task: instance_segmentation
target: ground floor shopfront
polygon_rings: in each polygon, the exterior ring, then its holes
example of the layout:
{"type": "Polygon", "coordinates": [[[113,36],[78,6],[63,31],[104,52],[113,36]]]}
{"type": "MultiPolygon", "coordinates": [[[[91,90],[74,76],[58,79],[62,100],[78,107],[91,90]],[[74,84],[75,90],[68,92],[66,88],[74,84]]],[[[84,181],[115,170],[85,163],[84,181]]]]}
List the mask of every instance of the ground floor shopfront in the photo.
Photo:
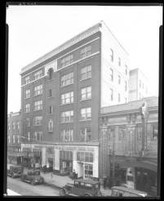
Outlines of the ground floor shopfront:
{"type": "Polygon", "coordinates": [[[94,144],[55,144],[23,144],[21,145],[21,149],[23,153],[26,153],[26,156],[23,158],[29,161],[26,163],[35,163],[35,162],[39,163],[42,167],[46,165],[46,166],[50,168],[54,171],[59,172],[64,174],[68,174],[73,171],[77,172],[78,177],[88,178],[89,177],[94,177],[98,178],[99,176],[99,163],[98,165],[99,157],[99,147],[98,143],[94,143],[94,144]]]}

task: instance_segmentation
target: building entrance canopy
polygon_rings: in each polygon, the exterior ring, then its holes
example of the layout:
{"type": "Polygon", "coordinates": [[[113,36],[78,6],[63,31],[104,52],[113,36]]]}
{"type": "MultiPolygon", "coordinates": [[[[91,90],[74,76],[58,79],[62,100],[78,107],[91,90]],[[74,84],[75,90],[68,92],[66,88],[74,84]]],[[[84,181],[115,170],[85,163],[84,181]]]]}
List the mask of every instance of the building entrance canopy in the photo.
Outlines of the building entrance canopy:
{"type": "Polygon", "coordinates": [[[120,168],[136,167],[144,168],[147,169],[151,170],[155,172],[157,172],[157,163],[148,161],[146,160],[127,160],[119,162],[120,168]]]}

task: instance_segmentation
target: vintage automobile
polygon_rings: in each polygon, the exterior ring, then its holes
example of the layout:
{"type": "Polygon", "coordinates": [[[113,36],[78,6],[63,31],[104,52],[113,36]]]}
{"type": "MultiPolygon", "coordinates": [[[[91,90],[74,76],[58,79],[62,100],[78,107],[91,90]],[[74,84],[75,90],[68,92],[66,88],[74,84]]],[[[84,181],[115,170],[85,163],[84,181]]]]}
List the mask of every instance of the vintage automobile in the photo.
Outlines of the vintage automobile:
{"type": "Polygon", "coordinates": [[[38,184],[43,184],[44,182],[44,178],[40,175],[40,171],[38,170],[30,170],[29,172],[29,170],[25,172],[24,171],[21,177],[21,179],[24,183],[25,182],[29,183],[33,185],[38,184]]]}
{"type": "Polygon", "coordinates": [[[75,182],[71,184],[71,183],[66,184],[62,189],[61,187],[60,193],[59,191],[60,196],[75,196],[94,197],[98,197],[102,196],[100,189],[100,183],[91,179],[77,179],[73,181],[75,182]]]}
{"type": "Polygon", "coordinates": [[[147,193],[142,191],[136,190],[132,188],[130,188],[123,186],[113,186],[111,189],[112,193],[111,194],[112,197],[148,197],[147,193]]]}
{"type": "Polygon", "coordinates": [[[22,173],[22,167],[17,165],[10,165],[7,170],[7,175],[13,178],[21,177],[22,173]]]}

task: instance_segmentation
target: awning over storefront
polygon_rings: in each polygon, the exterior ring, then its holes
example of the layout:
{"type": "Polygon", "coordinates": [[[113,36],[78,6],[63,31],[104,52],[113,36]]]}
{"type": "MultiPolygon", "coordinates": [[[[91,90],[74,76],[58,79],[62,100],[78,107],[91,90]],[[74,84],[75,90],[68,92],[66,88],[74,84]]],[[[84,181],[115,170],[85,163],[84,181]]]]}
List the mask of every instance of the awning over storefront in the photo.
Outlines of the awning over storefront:
{"type": "Polygon", "coordinates": [[[138,167],[147,169],[151,170],[155,172],[157,172],[157,163],[155,162],[150,161],[146,160],[127,160],[119,162],[120,168],[136,167],[138,167]]]}

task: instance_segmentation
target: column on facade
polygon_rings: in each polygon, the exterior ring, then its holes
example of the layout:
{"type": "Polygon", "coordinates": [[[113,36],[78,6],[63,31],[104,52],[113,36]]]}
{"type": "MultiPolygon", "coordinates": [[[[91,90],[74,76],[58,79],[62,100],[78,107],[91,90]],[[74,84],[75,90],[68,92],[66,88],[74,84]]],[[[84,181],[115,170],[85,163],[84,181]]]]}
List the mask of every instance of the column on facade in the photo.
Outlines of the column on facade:
{"type": "Polygon", "coordinates": [[[42,167],[46,165],[46,148],[44,146],[42,149],[42,167]]]}

